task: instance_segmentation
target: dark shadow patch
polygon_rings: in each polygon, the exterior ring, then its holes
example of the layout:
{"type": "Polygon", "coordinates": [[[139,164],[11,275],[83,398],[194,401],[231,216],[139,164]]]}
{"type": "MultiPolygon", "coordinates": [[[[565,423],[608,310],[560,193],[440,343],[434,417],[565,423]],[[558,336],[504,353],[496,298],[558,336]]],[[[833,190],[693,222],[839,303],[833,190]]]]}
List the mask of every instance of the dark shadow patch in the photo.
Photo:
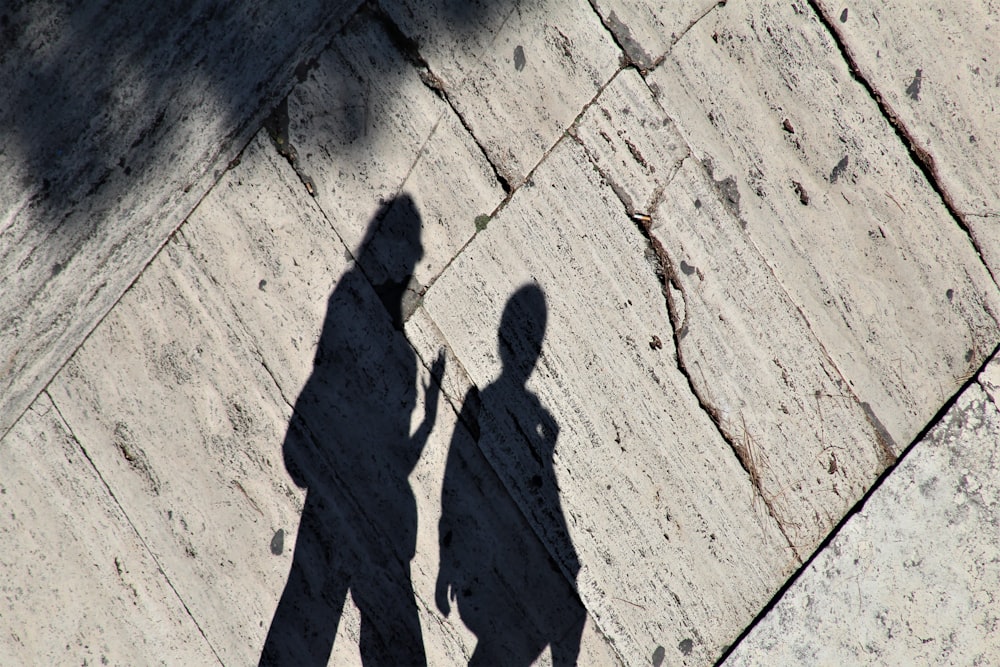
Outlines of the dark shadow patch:
{"type": "MultiPolygon", "coordinates": [[[[422,424],[411,434],[410,424],[417,397],[415,352],[393,325],[401,326],[406,287],[423,250],[420,239],[421,219],[410,197],[402,196],[385,205],[370,223],[360,260],[370,252],[377,232],[381,248],[397,260],[387,283],[395,287],[376,296],[357,264],[341,278],[331,293],[312,373],[298,397],[282,448],[286,468],[296,485],[307,489],[288,580],[274,615],[260,659],[260,665],[300,665],[327,664],[348,591],[361,613],[360,650],[364,664],[407,665],[426,663],[420,623],[410,576],[410,562],[416,550],[417,504],[408,479],[421,454],[437,414],[439,387],[435,382],[428,387],[422,424]]],[[[431,371],[438,379],[443,372],[443,356],[431,371]]]]}
{"type": "Polygon", "coordinates": [[[919,101],[919,97],[922,84],[922,69],[917,69],[911,82],[907,87],[905,92],[909,97],[915,101],[919,101]]]}
{"type": "Polygon", "coordinates": [[[469,665],[531,665],[549,646],[554,666],[576,665],[587,614],[574,587],[580,567],[561,505],[552,462],[559,432],[559,424],[525,385],[541,355],[547,310],[543,293],[536,285],[520,288],[506,304],[499,332],[499,352],[504,365],[500,376],[480,393],[472,389],[464,400],[459,422],[470,427],[456,429],[449,451],[442,493],[442,513],[439,527],[440,569],[434,598],[440,611],[449,616],[454,602],[464,624],[478,637],[469,665]],[[535,532],[541,535],[548,549],[539,542],[535,532]]]}

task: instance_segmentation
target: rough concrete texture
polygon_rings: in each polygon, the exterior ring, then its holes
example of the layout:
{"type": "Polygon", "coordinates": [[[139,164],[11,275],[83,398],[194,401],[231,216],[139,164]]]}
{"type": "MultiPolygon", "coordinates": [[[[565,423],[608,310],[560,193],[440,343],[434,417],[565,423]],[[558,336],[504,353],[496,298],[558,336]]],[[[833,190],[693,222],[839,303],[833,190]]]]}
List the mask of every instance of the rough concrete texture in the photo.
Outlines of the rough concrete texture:
{"type": "MultiPolygon", "coordinates": [[[[31,543],[8,539],[4,560],[16,573],[0,647],[19,660],[253,664],[256,660],[456,664],[708,664],[716,661],[859,498],[997,346],[1000,292],[947,199],[945,178],[924,165],[873,86],[855,77],[825,13],[806,3],[464,3],[368,2],[335,32],[317,23],[326,48],[268,52],[234,67],[261,67],[250,97],[277,105],[216,114],[204,85],[179,83],[136,113],[137,128],[109,138],[114,164],[102,173],[89,147],[116,128],[113,114],[98,115],[56,174],[80,175],[78,200],[42,198],[27,171],[45,161],[2,149],[5,255],[0,313],[4,427],[0,502],[31,543]],[[84,221],[41,232],[33,215],[84,221]],[[267,117],[248,144],[247,119],[267,117]],[[59,456],[31,456],[58,443],[59,456]],[[179,230],[178,214],[199,203],[179,230]],[[147,644],[117,639],[139,633],[147,644]]],[[[35,15],[39,55],[63,33],[23,7],[0,30],[35,15]]],[[[194,24],[224,31],[228,14],[194,13],[194,24]]],[[[954,561],[978,568],[979,551],[965,549],[954,561]]],[[[997,392],[993,369],[979,377],[985,392],[997,392]]],[[[174,64],[205,55],[199,41],[174,64]]],[[[972,651],[970,633],[953,650],[972,651]]]]}
{"type": "Polygon", "coordinates": [[[16,2],[4,5],[0,30],[0,82],[5,92],[0,108],[0,432],[4,434],[121,295],[259,127],[263,112],[289,90],[298,61],[319,49],[354,10],[358,2],[297,1],[288,7],[249,1],[225,8],[210,0],[177,5],[163,3],[154,7],[122,5],[109,8],[100,3],[16,2]]]}
{"type": "MultiPolygon", "coordinates": [[[[619,68],[621,53],[586,0],[571,0],[567,2],[525,3],[512,8],[494,34],[488,49],[480,52],[459,34],[452,39],[431,41],[421,52],[432,72],[443,70],[448,78],[441,82],[441,88],[485,151],[499,174],[513,187],[519,186],[542,157],[555,143],[572,121],[619,68]]],[[[400,28],[419,44],[421,35],[410,31],[419,24],[405,21],[400,28]]],[[[448,8],[438,8],[439,15],[448,8]]]]}
{"type": "Polygon", "coordinates": [[[659,102],[681,130],[695,157],[711,172],[730,208],[744,221],[746,233],[804,317],[860,404],[865,405],[888,450],[897,453],[911,441],[933,413],[984,361],[999,339],[1000,294],[967,234],[952,217],[866,89],[853,78],[826,26],[806,2],[729,3],[714,10],[688,32],[648,80],[659,89],[659,102]]]}
{"type": "Polygon", "coordinates": [[[679,2],[659,3],[634,2],[626,0],[591,0],[591,4],[600,15],[605,26],[612,34],[629,62],[641,71],[647,71],[658,65],[674,43],[718,4],[720,0],[683,0],[679,2]]]}
{"type": "MultiPolygon", "coordinates": [[[[316,61],[306,80],[293,91],[288,100],[288,135],[301,177],[313,183],[317,200],[352,251],[358,250],[373,210],[403,190],[411,195],[423,218],[422,239],[427,253],[414,276],[422,284],[429,284],[475,232],[475,216],[491,214],[505,195],[491,166],[452,108],[425,83],[429,72],[407,60],[404,44],[393,38],[393,28],[378,16],[363,12],[348,25],[333,46],[316,61]]],[[[371,281],[381,284],[393,270],[394,259],[376,244],[363,264],[371,281]]]]}
{"type": "Polygon", "coordinates": [[[649,223],[637,222],[650,238],[658,272],[667,287],[670,323],[679,353],[679,364],[698,397],[750,473],[764,505],[777,520],[798,554],[806,557],[893,457],[880,446],[878,434],[811,330],[745,232],[738,217],[719,198],[712,179],[687,150],[676,129],[641,78],[633,71],[624,71],[615,79],[581,118],[574,133],[631,212],[649,212],[649,223]],[[753,309],[732,309],[733,303],[754,303],[753,309]]]}
{"type": "Polygon", "coordinates": [[[431,351],[446,341],[479,391],[519,373],[503,360],[505,346],[531,347],[530,341],[505,339],[512,333],[494,334],[510,295],[528,283],[544,292],[544,305],[520,315],[544,328],[545,343],[529,386],[558,424],[552,479],[540,473],[536,454],[517,437],[518,430],[530,432],[537,408],[508,389],[509,405],[483,399],[480,446],[565,571],[573,573],[585,604],[629,665],[649,660],[659,646],[667,647],[672,660],[703,663],[719,652],[769,588],[795,565],[794,554],[766,509],[755,502],[755,488],[711,420],[699,407],[675,361],[664,297],[643,237],[606,181],[594,169],[580,146],[568,138],[559,143],[542,166],[424,297],[424,310],[442,336],[438,339],[410,330],[417,349],[431,351]],[[544,489],[555,484],[567,514],[569,541],[551,516],[544,489]],[[510,424],[510,415],[523,413],[524,423],[510,424]],[[662,349],[649,344],[654,335],[665,341],[662,349]]]}
{"type": "MultiPolygon", "coordinates": [[[[294,173],[261,135],[140,279],[50,386],[79,442],[132,522],[207,640],[224,663],[246,664],[258,658],[294,552],[303,496],[283,463],[282,441],[291,438],[290,405],[308,381],[317,342],[310,332],[321,331],[326,317],[354,343],[352,363],[366,370],[341,390],[331,386],[323,396],[331,407],[350,410],[349,418],[370,428],[396,393],[433,384],[425,368],[407,384],[397,384],[412,352],[391,322],[372,286],[360,276],[342,244],[309,196],[292,186],[294,173]],[[256,268],[269,267],[269,273],[242,273],[212,261],[225,256],[257,256],[256,268]],[[349,296],[350,309],[326,310],[331,285],[349,296]],[[265,207],[253,198],[261,189],[271,192],[265,207]],[[361,341],[383,341],[362,353],[361,341]],[[368,383],[363,395],[355,382],[368,383]]],[[[469,658],[475,645],[454,614],[449,621],[433,609],[438,568],[437,527],[446,459],[451,448],[470,472],[457,482],[465,512],[479,523],[504,527],[504,540],[490,557],[544,565],[548,556],[513,504],[504,504],[498,480],[474,447],[453,444],[469,439],[454,413],[442,412],[410,481],[421,511],[412,574],[427,656],[433,664],[455,664],[469,658]]],[[[361,494],[345,500],[331,490],[365,465],[342,452],[338,481],[325,490],[312,485],[309,493],[334,493],[339,508],[324,519],[335,527],[359,523],[379,527],[378,509],[361,494]]],[[[336,665],[358,661],[360,615],[349,603],[342,621],[324,624],[314,602],[297,600],[317,633],[338,633],[330,660],[336,665]]],[[[320,442],[337,423],[334,416],[310,413],[299,401],[300,427],[320,442]]],[[[582,655],[595,665],[617,659],[590,625],[584,629],[582,655]]],[[[528,628],[570,613],[553,605],[527,606],[528,628]]],[[[331,550],[366,539],[360,529],[333,533],[331,550]]],[[[561,600],[548,581],[536,581],[537,593],[561,600]]],[[[399,599],[384,597],[370,603],[380,609],[400,604],[399,599]]],[[[379,535],[378,541],[392,544],[392,533],[379,535]]],[[[323,468],[323,454],[309,466],[323,468]]],[[[424,413],[420,397],[414,415],[424,413]]],[[[409,426],[409,411],[399,414],[409,426]]],[[[569,588],[560,575],[555,584],[569,588]]]]}
{"type": "Polygon", "coordinates": [[[1000,582],[996,564],[1000,558],[996,528],[1000,519],[1000,414],[996,401],[1000,369],[1000,361],[993,360],[938,423],[851,518],[726,661],[724,665],[823,664],[994,664],[1000,652],[999,617],[996,597],[1000,582]]]}
{"type": "Polygon", "coordinates": [[[969,228],[994,276],[1000,272],[1000,166],[997,159],[1000,147],[1000,8],[995,1],[982,0],[958,3],[941,1],[918,3],[869,1],[847,5],[818,0],[815,4],[838,37],[848,60],[861,78],[872,88],[916,155],[940,185],[942,193],[955,215],[969,228]]]}
{"type": "Polygon", "coordinates": [[[142,535],[110,493],[104,480],[46,394],[41,395],[0,445],[3,479],[0,483],[0,537],[5,545],[0,561],[3,569],[0,649],[3,664],[221,664],[161,572],[159,561],[147,550],[142,535]]]}

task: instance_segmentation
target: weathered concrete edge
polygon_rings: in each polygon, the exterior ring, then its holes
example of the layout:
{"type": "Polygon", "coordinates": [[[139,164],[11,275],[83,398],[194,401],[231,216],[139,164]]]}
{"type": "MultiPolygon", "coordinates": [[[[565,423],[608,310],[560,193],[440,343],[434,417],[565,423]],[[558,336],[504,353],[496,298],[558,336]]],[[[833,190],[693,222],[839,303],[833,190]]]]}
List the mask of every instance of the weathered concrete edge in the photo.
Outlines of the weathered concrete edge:
{"type": "Polygon", "coordinates": [[[722,655],[718,659],[715,664],[722,665],[749,636],[760,623],[767,617],[789,591],[810,567],[815,560],[823,554],[855,515],[861,513],[870,499],[875,495],[886,481],[907,458],[914,449],[925,440],[930,432],[939,425],[965,392],[974,385],[978,385],[1000,409],[999,396],[981,382],[981,377],[991,362],[1000,357],[1000,345],[997,345],[987,357],[978,370],[968,378],[901,452],[895,461],[884,470],[862,497],[841,519],[814,551],[789,578],[786,582],[722,655]]]}

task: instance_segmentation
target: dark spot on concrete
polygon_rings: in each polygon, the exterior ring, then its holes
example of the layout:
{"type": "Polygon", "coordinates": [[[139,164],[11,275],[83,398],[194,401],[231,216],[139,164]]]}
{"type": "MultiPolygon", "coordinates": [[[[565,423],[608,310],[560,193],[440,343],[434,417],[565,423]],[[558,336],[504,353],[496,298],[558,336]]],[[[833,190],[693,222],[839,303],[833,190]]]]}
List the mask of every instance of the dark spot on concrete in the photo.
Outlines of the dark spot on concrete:
{"type": "Polygon", "coordinates": [[[845,155],[832,170],[829,179],[831,184],[836,183],[839,178],[844,174],[849,163],[849,158],[845,155]]]}
{"type": "Polygon", "coordinates": [[[880,462],[886,467],[895,462],[896,458],[894,452],[896,445],[891,435],[875,413],[868,402],[862,402],[860,406],[871,424],[875,429],[878,441],[880,462]]]}
{"type": "Polygon", "coordinates": [[[973,349],[969,349],[965,355],[965,361],[967,362],[971,362],[974,356],[974,352],[973,349]]]}
{"type": "Polygon", "coordinates": [[[683,260],[681,260],[680,265],[682,272],[686,275],[692,275],[696,269],[692,266],[688,264],[683,260]]]}
{"type": "Polygon", "coordinates": [[[701,162],[714,182],[715,188],[722,202],[731,213],[740,220],[742,228],[746,228],[746,222],[740,218],[739,203],[740,199],[740,195],[737,183],[733,176],[728,176],[722,180],[716,180],[714,176],[714,166],[710,158],[705,158],[701,162]]]}
{"type": "Polygon", "coordinates": [[[314,58],[304,61],[297,66],[295,70],[295,75],[300,83],[306,81],[311,70],[318,68],[318,58],[314,58]]]}
{"type": "Polygon", "coordinates": [[[57,262],[53,264],[51,271],[53,276],[57,275],[62,272],[63,266],[58,262],[57,262]]]}
{"type": "Polygon", "coordinates": [[[607,19],[607,25],[624,51],[629,62],[641,70],[650,70],[654,64],[654,59],[645,51],[639,43],[632,35],[630,29],[623,23],[619,19],[614,12],[611,12],[607,19]]]}
{"type": "Polygon", "coordinates": [[[977,139],[975,135],[969,135],[969,138],[968,136],[969,143],[976,143],[977,141],[977,139]]]}
{"type": "Polygon", "coordinates": [[[653,653],[652,658],[652,663],[653,667],[660,667],[665,659],[665,649],[661,646],[657,646],[653,653]]]}
{"type": "Polygon", "coordinates": [[[694,205],[696,209],[700,209],[702,207],[702,203],[700,199],[696,199],[694,202],[694,205]]]}
{"type": "Polygon", "coordinates": [[[782,129],[786,132],[790,134],[794,134],[794,129],[789,119],[785,118],[782,123],[782,129]]]}
{"type": "Polygon", "coordinates": [[[267,280],[265,279],[261,279],[258,284],[258,289],[261,291],[265,291],[265,289],[267,284],[267,280]]]}
{"type": "Polygon", "coordinates": [[[639,150],[632,142],[625,138],[624,140],[628,149],[632,155],[634,160],[649,172],[655,172],[655,167],[651,167],[639,150]]]}
{"type": "Polygon", "coordinates": [[[526,58],[523,47],[519,45],[514,48],[514,61],[515,69],[520,72],[524,69],[526,62],[526,58]]]}
{"type": "Polygon", "coordinates": [[[678,645],[678,649],[686,656],[690,655],[693,650],[693,641],[690,639],[683,639],[678,645]]]}
{"type": "Polygon", "coordinates": [[[848,8],[844,8],[840,16],[840,22],[842,23],[846,23],[848,19],[848,8]]]}
{"type": "Polygon", "coordinates": [[[810,200],[809,196],[804,187],[800,182],[796,181],[792,181],[793,188],[799,198],[801,205],[809,205],[810,200]]]}
{"type": "Polygon", "coordinates": [[[274,534],[270,542],[270,550],[272,554],[278,556],[283,553],[284,545],[284,529],[279,529],[274,534]]]}
{"type": "Polygon", "coordinates": [[[954,290],[950,288],[946,290],[946,297],[949,301],[950,303],[953,299],[954,295],[954,290]]]}
{"type": "Polygon", "coordinates": [[[723,203],[733,211],[734,215],[739,216],[739,206],[740,196],[736,180],[733,176],[729,176],[721,181],[716,182],[718,188],[723,197],[723,203]]]}
{"type": "Polygon", "coordinates": [[[919,94],[921,89],[922,79],[922,69],[917,69],[913,79],[905,91],[910,98],[916,101],[919,101],[919,94]]]}

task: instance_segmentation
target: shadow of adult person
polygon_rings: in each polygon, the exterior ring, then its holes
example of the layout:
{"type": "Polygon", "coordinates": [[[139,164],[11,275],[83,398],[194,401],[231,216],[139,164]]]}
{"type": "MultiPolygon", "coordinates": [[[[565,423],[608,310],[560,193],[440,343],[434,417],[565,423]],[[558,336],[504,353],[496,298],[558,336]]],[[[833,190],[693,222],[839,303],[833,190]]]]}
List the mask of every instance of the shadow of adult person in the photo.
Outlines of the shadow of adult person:
{"type": "MultiPolygon", "coordinates": [[[[410,665],[427,663],[409,568],[416,546],[417,506],[408,478],[418,460],[435,421],[440,389],[432,382],[426,387],[424,420],[411,436],[411,415],[416,405],[416,358],[401,332],[413,269],[423,253],[420,241],[421,218],[410,197],[402,195],[383,207],[371,222],[357,263],[341,278],[330,296],[312,373],[299,395],[283,446],[284,463],[295,484],[307,489],[289,577],[270,626],[260,660],[261,665],[327,665],[348,591],[361,614],[360,651],[365,665],[410,665]],[[390,259],[393,269],[388,280],[373,289],[360,268],[375,265],[379,258],[390,259]]],[[[444,361],[439,356],[431,372],[441,378],[444,361]]]]}
{"type": "Polygon", "coordinates": [[[440,567],[435,596],[438,608],[448,616],[451,601],[455,601],[462,620],[478,639],[469,665],[531,665],[549,645],[554,666],[576,664],[586,613],[574,587],[579,564],[567,530],[553,468],[553,455],[560,427],[526,384],[540,356],[546,323],[546,305],[543,291],[533,284],[521,288],[507,301],[499,332],[499,351],[503,366],[501,376],[478,395],[474,388],[465,397],[460,421],[469,429],[457,428],[449,450],[442,495],[442,514],[439,525],[440,567]],[[509,493],[498,483],[499,492],[490,498],[476,492],[488,467],[482,452],[496,456],[506,449],[518,450],[501,464],[501,476],[518,475],[532,507],[523,509],[545,524],[540,531],[552,544],[564,566],[561,570],[536,537],[509,493]],[[468,499],[486,500],[483,507],[468,499]]]}

